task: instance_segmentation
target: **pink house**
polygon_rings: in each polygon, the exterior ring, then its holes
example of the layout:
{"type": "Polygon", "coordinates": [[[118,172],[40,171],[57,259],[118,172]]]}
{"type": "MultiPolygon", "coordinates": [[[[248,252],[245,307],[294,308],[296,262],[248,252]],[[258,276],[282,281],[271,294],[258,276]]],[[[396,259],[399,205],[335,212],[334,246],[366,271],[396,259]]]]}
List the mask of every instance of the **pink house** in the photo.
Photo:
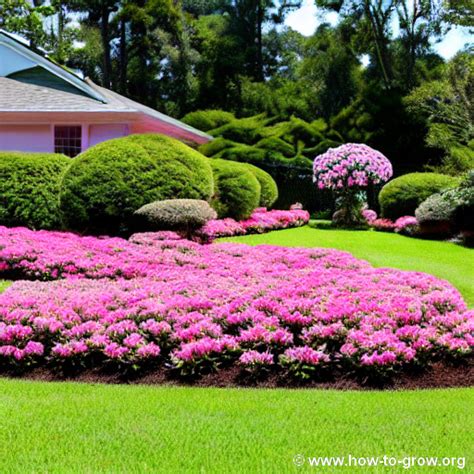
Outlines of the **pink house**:
{"type": "Polygon", "coordinates": [[[8,150],[38,152],[56,152],[74,156],[99,142],[136,133],[162,133],[192,144],[200,144],[210,141],[212,137],[177,120],[95,84],[88,79],[83,79],[30,48],[12,35],[0,30],[0,150],[8,150]]]}

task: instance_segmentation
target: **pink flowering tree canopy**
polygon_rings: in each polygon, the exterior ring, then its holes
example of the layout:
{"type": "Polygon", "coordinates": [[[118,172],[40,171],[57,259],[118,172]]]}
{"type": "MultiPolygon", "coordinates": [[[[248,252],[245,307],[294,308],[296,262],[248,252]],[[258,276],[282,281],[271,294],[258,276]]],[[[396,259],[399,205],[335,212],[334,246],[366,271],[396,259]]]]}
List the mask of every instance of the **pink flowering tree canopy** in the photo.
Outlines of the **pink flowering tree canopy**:
{"type": "Polygon", "coordinates": [[[333,219],[347,226],[353,226],[364,221],[361,212],[364,201],[362,193],[369,185],[375,185],[383,183],[389,180],[393,173],[391,162],[380,152],[364,144],[348,143],[331,149],[315,158],[313,168],[313,181],[320,190],[327,189],[335,191],[338,197],[337,205],[338,211],[333,219]]]}

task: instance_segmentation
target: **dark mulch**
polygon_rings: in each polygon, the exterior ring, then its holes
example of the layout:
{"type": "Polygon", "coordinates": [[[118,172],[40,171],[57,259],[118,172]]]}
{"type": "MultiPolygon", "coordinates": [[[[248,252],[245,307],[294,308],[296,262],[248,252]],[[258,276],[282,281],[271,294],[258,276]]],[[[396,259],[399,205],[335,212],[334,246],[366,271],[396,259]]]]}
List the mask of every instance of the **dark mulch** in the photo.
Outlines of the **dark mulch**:
{"type": "Polygon", "coordinates": [[[392,390],[403,390],[460,387],[474,387],[474,357],[460,364],[452,364],[441,362],[436,363],[429,369],[418,372],[413,371],[400,374],[387,381],[375,383],[369,380],[364,380],[340,374],[324,380],[302,383],[274,374],[270,374],[258,380],[250,377],[237,367],[230,367],[203,376],[195,380],[184,381],[176,377],[173,373],[163,369],[125,376],[101,369],[81,371],[76,374],[60,374],[44,368],[36,368],[24,373],[20,376],[12,373],[3,372],[0,377],[17,378],[41,381],[68,381],[109,384],[134,384],[180,386],[209,387],[244,387],[267,388],[304,388],[346,390],[371,390],[375,389],[392,390]]]}

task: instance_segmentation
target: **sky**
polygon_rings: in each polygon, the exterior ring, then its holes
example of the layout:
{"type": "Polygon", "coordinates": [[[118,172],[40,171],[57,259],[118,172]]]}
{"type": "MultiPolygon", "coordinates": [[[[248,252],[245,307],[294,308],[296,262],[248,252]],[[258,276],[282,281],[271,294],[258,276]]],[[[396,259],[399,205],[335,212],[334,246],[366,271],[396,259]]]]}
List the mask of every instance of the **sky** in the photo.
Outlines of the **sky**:
{"type": "MultiPolygon", "coordinates": [[[[301,8],[290,13],[286,19],[285,24],[306,36],[310,36],[322,22],[326,21],[332,24],[337,24],[337,14],[334,12],[328,15],[322,16],[315,5],[314,0],[304,0],[301,8]]],[[[446,59],[451,58],[458,51],[463,48],[466,43],[474,41],[474,38],[465,29],[455,28],[448,33],[441,42],[435,44],[434,48],[440,55],[446,59]]]]}

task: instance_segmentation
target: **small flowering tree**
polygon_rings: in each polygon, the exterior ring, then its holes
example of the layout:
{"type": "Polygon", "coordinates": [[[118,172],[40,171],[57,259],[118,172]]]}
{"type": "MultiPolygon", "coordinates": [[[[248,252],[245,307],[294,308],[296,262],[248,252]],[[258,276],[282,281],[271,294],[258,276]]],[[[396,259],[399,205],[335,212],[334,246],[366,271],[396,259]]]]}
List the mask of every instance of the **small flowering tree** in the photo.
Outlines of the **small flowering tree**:
{"type": "Polygon", "coordinates": [[[365,222],[362,212],[364,203],[366,199],[366,189],[371,184],[379,184],[387,181],[393,174],[392,166],[389,160],[381,153],[363,144],[349,143],[335,148],[330,148],[327,152],[316,157],[313,168],[314,173],[313,179],[318,189],[329,189],[335,191],[337,196],[337,210],[333,219],[338,224],[350,227],[356,226],[365,222]]]}

